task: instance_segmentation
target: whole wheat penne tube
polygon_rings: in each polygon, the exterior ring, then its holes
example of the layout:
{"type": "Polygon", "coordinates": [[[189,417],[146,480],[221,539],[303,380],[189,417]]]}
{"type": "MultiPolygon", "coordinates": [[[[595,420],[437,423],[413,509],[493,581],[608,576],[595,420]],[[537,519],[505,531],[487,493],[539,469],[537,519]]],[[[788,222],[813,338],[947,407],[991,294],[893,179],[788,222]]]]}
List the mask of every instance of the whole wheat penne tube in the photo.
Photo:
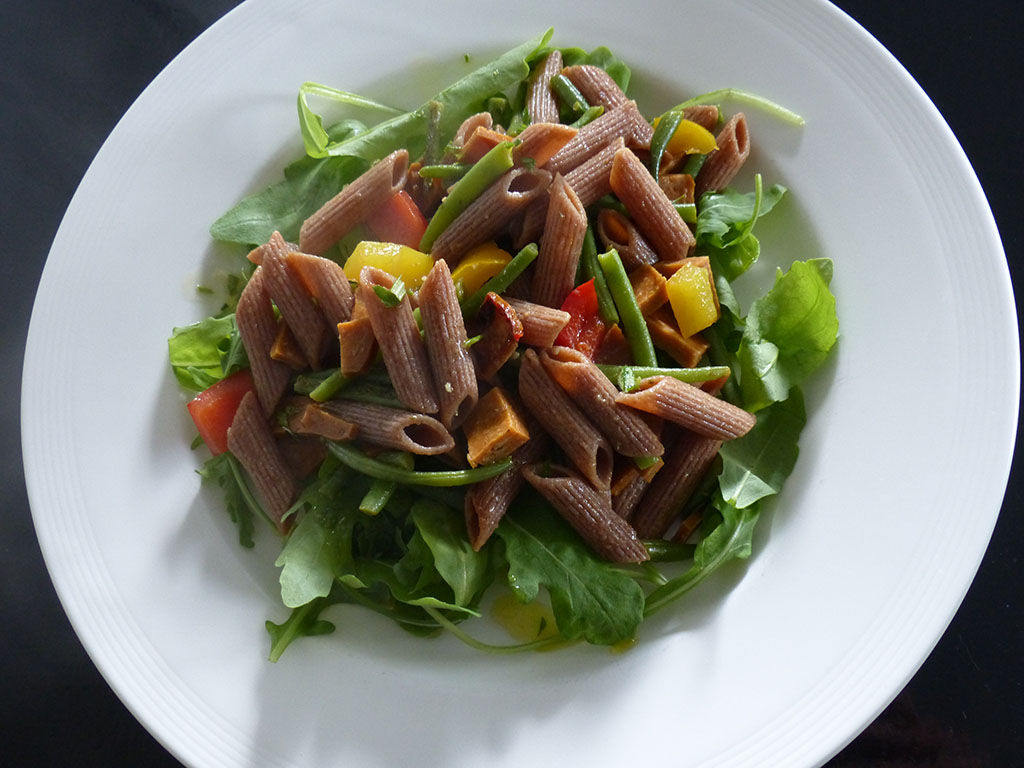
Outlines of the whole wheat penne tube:
{"type": "Polygon", "coordinates": [[[531,438],[512,454],[512,464],[506,471],[495,477],[470,486],[465,495],[464,511],[467,533],[473,549],[479,551],[497,527],[512,501],[518,494],[524,482],[521,470],[524,466],[542,460],[550,443],[538,425],[528,424],[531,438]]]}
{"type": "Polygon", "coordinates": [[[746,161],[750,152],[750,139],[748,125],[744,115],[741,111],[730,118],[716,137],[718,148],[709,154],[695,180],[695,197],[698,201],[706,191],[719,191],[729,184],[746,161]]]}
{"type": "Polygon", "coordinates": [[[418,455],[439,455],[450,451],[455,445],[453,437],[437,419],[424,414],[390,407],[336,398],[320,405],[322,409],[356,426],[358,439],[371,445],[403,451],[418,455]]]}
{"type": "Polygon", "coordinates": [[[627,101],[580,128],[576,136],[554,155],[544,167],[552,173],[566,173],[592,157],[617,138],[622,138],[628,142],[632,141],[639,123],[646,123],[637,109],[634,101],[627,101]]]}
{"type": "Polygon", "coordinates": [[[292,374],[289,366],[271,357],[271,352],[278,334],[278,322],[264,280],[265,274],[262,267],[258,267],[247,283],[240,296],[236,309],[235,318],[241,340],[246,351],[252,373],[255,391],[264,413],[268,415],[273,412],[288,386],[292,374]]]}
{"type": "Polygon", "coordinates": [[[610,75],[602,68],[591,65],[575,65],[564,68],[561,72],[577,88],[590,105],[601,105],[608,111],[628,101],[628,97],[610,75]]]}
{"type": "Polygon", "coordinates": [[[282,533],[290,526],[282,520],[297,492],[296,484],[276,445],[268,419],[254,392],[249,392],[242,398],[227,433],[228,448],[249,475],[268,515],[282,533]]]}
{"type": "Polygon", "coordinates": [[[569,322],[570,316],[568,312],[533,302],[506,296],[506,300],[516,313],[523,327],[523,334],[520,340],[522,344],[539,348],[544,348],[553,345],[558,335],[569,322]]]}
{"type": "Polygon", "coordinates": [[[439,404],[439,418],[447,428],[454,429],[463,423],[478,399],[477,381],[472,358],[466,346],[467,334],[455,287],[446,262],[439,259],[423,281],[418,294],[418,300],[428,356],[439,404]]]}
{"type": "Polygon", "coordinates": [[[414,317],[408,294],[394,307],[386,306],[374,290],[375,285],[390,290],[396,281],[391,275],[375,267],[364,266],[360,274],[359,299],[365,308],[391,380],[398,398],[411,409],[428,415],[438,412],[438,401],[434,390],[433,379],[426,350],[414,317]]]}
{"type": "Polygon", "coordinates": [[[661,456],[665,449],[657,434],[638,413],[616,403],[617,389],[590,358],[578,350],[567,347],[554,346],[544,350],[539,357],[546,371],[583,411],[594,425],[605,435],[617,453],[631,457],[661,456]]]}
{"type": "Polygon", "coordinates": [[[694,105],[684,108],[683,113],[683,118],[697,124],[709,131],[712,131],[717,126],[720,115],[719,109],[717,105],[707,104],[702,105],[694,105]]]}
{"type": "Polygon", "coordinates": [[[454,265],[470,248],[492,238],[535,199],[545,193],[552,177],[545,171],[514,167],[504,174],[488,188],[445,228],[432,245],[431,254],[436,259],[444,259],[454,265]]]}
{"type": "Polygon", "coordinates": [[[665,464],[653,479],[630,519],[639,536],[643,538],[655,538],[663,536],[712,465],[722,445],[719,439],[705,437],[689,431],[683,431],[666,455],[665,464]]]}
{"type": "Polygon", "coordinates": [[[515,137],[519,143],[512,151],[512,157],[515,164],[523,164],[527,158],[532,159],[536,167],[543,167],[550,159],[555,154],[577,134],[577,128],[555,122],[535,122],[527,127],[515,137]]]}
{"type": "Polygon", "coordinates": [[[697,434],[720,440],[730,440],[746,434],[755,424],[756,416],[695,386],[671,377],[655,376],[641,381],[632,391],[618,394],[615,402],[638,409],[683,426],[697,434]]]}
{"type": "Polygon", "coordinates": [[[305,221],[300,229],[299,250],[316,255],[321,255],[405,185],[409,161],[407,149],[400,149],[378,161],[369,169],[346,186],[305,221]]]}
{"type": "Polygon", "coordinates": [[[610,183],[613,191],[624,205],[635,223],[657,252],[661,260],[669,261],[686,256],[695,241],[694,236],[663,191],[636,155],[627,148],[616,152],[610,174],[610,183]]]}
{"type": "Polygon", "coordinates": [[[613,511],[628,522],[630,520],[649,486],[649,482],[639,473],[631,478],[624,488],[612,496],[613,511]]]}
{"type": "Polygon", "coordinates": [[[291,250],[287,257],[287,265],[298,277],[307,291],[316,301],[321,313],[332,328],[339,323],[347,321],[351,318],[354,301],[354,294],[342,267],[331,259],[291,250]]]}
{"type": "Polygon", "coordinates": [[[581,476],[569,468],[553,465],[534,465],[523,467],[523,477],[542,495],[577,532],[594,552],[608,561],[637,563],[649,560],[649,554],[639,539],[635,530],[612,509],[611,495],[607,488],[595,489],[581,476]]]}
{"type": "Polygon", "coordinates": [[[551,184],[546,218],[531,286],[531,296],[535,302],[552,307],[560,307],[566,296],[574,288],[577,269],[587,226],[587,217],[582,203],[560,174],[556,174],[551,184]]]}
{"type": "Polygon", "coordinates": [[[311,367],[315,369],[319,367],[321,355],[323,351],[327,327],[322,315],[313,303],[312,297],[298,276],[288,265],[288,257],[291,250],[279,233],[275,231],[265,246],[262,262],[268,294],[280,312],[311,367]]]}
{"type": "Polygon", "coordinates": [[[559,114],[558,105],[550,87],[551,79],[562,70],[562,59],[561,52],[553,49],[540,64],[536,66],[530,78],[527,92],[526,107],[531,123],[547,122],[554,123],[559,122],[559,114]]]}
{"type": "Polygon", "coordinates": [[[569,459],[594,486],[603,488],[608,487],[611,477],[614,457],[610,444],[583,412],[550,376],[534,350],[528,348],[522,355],[519,374],[519,396],[532,415],[563,450],[569,459]]]}
{"type": "Polygon", "coordinates": [[[358,433],[358,426],[325,409],[322,405],[307,398],[303,401],[290,403],[286,410],[288,414],[288,429],[295,434],[304,435],[313,435],[336,441],[346,441],[354,439],[358,433]]]}

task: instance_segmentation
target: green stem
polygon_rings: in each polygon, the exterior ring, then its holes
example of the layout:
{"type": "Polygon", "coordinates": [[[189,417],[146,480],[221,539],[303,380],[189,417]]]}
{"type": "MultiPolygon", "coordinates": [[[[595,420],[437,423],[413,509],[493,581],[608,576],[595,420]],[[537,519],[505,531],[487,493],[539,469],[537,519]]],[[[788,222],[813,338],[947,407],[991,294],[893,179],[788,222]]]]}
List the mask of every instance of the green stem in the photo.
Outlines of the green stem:
{"type": "Polygon", "coordinates": [[[716,104],[724,100],[729,99],[750,105],[793,125],[801,126],[805,124],[805,119],[798,114],[766,98],[744,90],[732,88],[726,88],[713,91],[696,96],[681,103],[674,108],[681,110],[686,107],[702,104],[716,104]]]}
{"type": "Polygon", "coordinates": [[[636,387],[638,383],[644,379],[656,376],[669,376],[688,383],[695,384],[714,380],[730,374],[730,367],[723,365],[707,366],[692,368],[671,368],[617,365],[597,364],[603,373],[622,391],[629,391],[636,387]]]}
{"type": "Polygon", "coordinates": [[[423,610],[429,614],[438,624],[468,646],[481,651],[498,654],[506,654],[545,649],[549,649],[569,644],[562,637],[558,636],[536,640],[527,643],[507,645],[494,645],[476,639],[464,631],[457,625],[449,620],[437,609],[427,606],[423,606],[423,610]]]}
{"type": "Polygon", "coordinates": [[[596,244],[592,228],[588,227],[585,234],[581,254],[581,265],[583,281],[594,279],[598,303],[598,309],[602,320],[608,325],[618,324],[620,318],[609,290],[607,281],[599,264],[596,244]]]}
{"type": "Polygon", "coordinates": [[[657,366],[656,353],[643,315],[637,303],[636,298],[623,265],[616,251],[613,249],[598,256],[598,261],[608,283],[609,289],[622,322],[622,330],[629,344],[635,363],[642,366],[657,366]]]}
{"type": "Polygon", "coordinates": [[[458,486],[472,484],[499,475],[511,466],[511,458],[471,469],[459,470],[425,471],[409,470],[372,458],[353,446],[341,442],[325,441],[327,447],[332,454],[347,466],[369,477],[396,482],[404,485],[445,486],[458,486]]]}

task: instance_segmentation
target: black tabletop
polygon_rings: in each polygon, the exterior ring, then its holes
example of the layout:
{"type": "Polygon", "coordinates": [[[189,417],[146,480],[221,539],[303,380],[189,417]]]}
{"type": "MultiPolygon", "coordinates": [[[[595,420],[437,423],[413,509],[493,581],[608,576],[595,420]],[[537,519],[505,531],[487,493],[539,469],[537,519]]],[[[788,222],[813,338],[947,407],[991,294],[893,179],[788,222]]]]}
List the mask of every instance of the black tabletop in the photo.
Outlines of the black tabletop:
{"type": "MultiPolygon", "coordinates": [[[[2,245],[0,272],[7,314],[1,347],[3,512],[0,525],[0,763],[7,766],[175,766],[179,764],[131,716],[89,660],[66,619],[46,572],[32,525],[21,462],[19,399],[23,353],[34,292],[51,242],[73,192],[110,129],[152,78],[190,41],[237,3],[229,0],[1,0],[0,5],[0,76],[3,111],[0,162],[2,245]]],[[[879,719],[827,765],[837,768],[860,766],[1012,766],[1024,764],[1024,580],[1019,547],[1024,538],[1021,510],[1024,473],[1018,452],[993,540],[970,591],[949,628],[911,682],[879,719]]],[[[997,220],[1015,284],[1024,282],[1024,150],[1022,98],[1024,6],[1015,0],[920,0],[911,4],[890,0],[841,0],[837,4],[875,35],[910,71],[945,116],[975,168],[997,220]]]]}

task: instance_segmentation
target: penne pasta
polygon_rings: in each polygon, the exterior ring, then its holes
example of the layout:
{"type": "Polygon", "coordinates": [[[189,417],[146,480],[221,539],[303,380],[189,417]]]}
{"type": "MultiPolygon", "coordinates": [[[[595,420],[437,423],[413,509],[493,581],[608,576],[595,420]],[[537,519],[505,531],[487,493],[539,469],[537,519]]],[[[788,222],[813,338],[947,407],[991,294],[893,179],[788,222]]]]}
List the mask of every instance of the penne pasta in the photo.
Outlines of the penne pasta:
{"type": "Polygon", "coordinates": [[[577,129],[563,124],[548,122],[535,122],[524,129],[515,139],[519,142],[512,152],[512,157],[515,164],[522,165],[527,159],[532,160],[536,167],[543,167],[551,158],[555,154],[577,134],[577,129]]]}
{"type": "Polygon", "coordinates": [[[299,251],[320,256],[405,185],[409,159],[407,150],[400,149],[380,160],[344,188],[303,223],[300,230],[299,251]]]}
{"type": "Polygon", "coordinates": [[[439,405],[439,419],[449,430],[460,426],[476,404],[478,396],[477,380],[472,358],[466,347],[467,334],[455,287],[446,262],[439,259],[423,281],[417,296],[428,356],[439,405]]]}
{"type": "Polygon", "coordinates": [[[331,328],[351,319],[354,302],[354,295],[350,284],[341,266],[330,259],[291,250],[286,259],[288,268],[297,275],[305,289],[315,300],[320,311],[331,328]]]}
{"type": "Polygon", "coordinates": [[[698,200],[706,191],[720,191],[730,183],[750,155],[750,140],[747,122],[744,113],[736,113],[723,127],[716,138],[718,148],[708,155],[695,180],[695,196],[698,200]]]}
{"type": "Polygon", "coordinates": [[[754,425],[757,419],[754,415],[706,392],[698,387],[668,376],[655,376],[642,381],[631,391],[618,394],[616,402],[641,410],[680,425],[700,435],[719,440],[729,440],[745,435],[754,425]]]}
{"type": "Polygon", "coordinates": [[[607,440],[559,385],[550,377],[536,352],[530,348],[522,354],[519,375],[519,394],[524,404],[533,416],[562,449],[573,464],[594,486],[604,488],[609,487],[613,465],[613,452],[607,440]]]}
{"type": "Polygon", "coordinates": [[[567,294],[574,288],[579,259],[587,226],[587,217],[582,203],[560,174],[556,174],[551,184],[546,218],[531,286],[531,296],[536,303],[553,307],[560,307],[567,294]]]}
{"type": "Polygon", "coordinates": [[[560,51],[552,50],[534,70],[528,82],[526,103],[527,113],[531,123],[539,123],[543,122],[554,123],[559,122],[559,111],[557,102],[551,90],[550,84],[553,77],[562,70],[562,56],[560,51]]]}
{"type": "Polygon", "coordinates": [[[561,72],[579,91],[590,105],[602,105],[606,110],[610,110],[630,100],[612,77],[604,70],[599,67],[591,65],[574,65],[564,68],[561,72]]]}
{"type": "Polygon", "coordinates": [[[265,274],[259,266],[249,280],[242,292],[236,308],[235,320],[250,366],[257,396],[264,413],[268,415],[273,412],[288,386],[291,375],[289,366],[270,357],[278,332],[278,322],[265,285],[265,274]]]}
{"type": "Polygon", "coordinates": [[[439,420],[425,414],[374,404],[338,399],[333,399],[320,406],[324,411],[354,425],[357,430],[357,436],[360,441],[380,447],[403,451],[418,455],[440,455],[452,450],[455,446],[454,438],[439,420]]]}
{"type": "Polygon", "coordinates": [[[315,369],[319,368],[321,356],[324,349],[327,329],[323,317],[314,304],[311,296],[298,276],[288,265],[288,256],[291,250],[278,232],[274,232],[264,249],[262,262],[268,294],[280,312],[311,367],[315,369]]]}
{"type": "Polygon", "coordinates": [[[595,489],[585,479],[568,468],[552,465],[533,465],[526,466],[522,471],[524,478],[542,495],[577,532],[598,555],[612,562],[629,563],[646,562],[650,555],[639,539],[635,530],[612,509],[611,495],[607,488],[595,489]]]}
{"type": "Polygon", "coordinates": [[[390,290],[395,282],[394,278],[377,268],[366,266],[360,272],[359,299],[365,308],[373,331],[398,398],[411,409],[428,415],[438,412],[438,401],[435,392],[427,353],[414,316],[408,295],[403,296],[396,306],[386,306],[373,289],[377,287],[390,290]]]}
{"type": "Polygon", "coordinates": [[[635,102],[627,101],[580,128],[576,136],[554,155],[544,167],[553,174],[560,173],[565,174],[592,157],[616,139],[621,138],[628,143],[633,142],[638,124],[648,125],[636,108],[635,102]]]}
{"type": "Polygon", "coordinates": [[[599,212],[596,225],[596,233],[604,248],[616,250],[627,269],[634,269],[642,265],[651,265],[659,260],[658,255],[630,219],[614,209],[606,208],[599,212]]]}
{"type": "Polygon", "coordinates": [[[633,152],[624,148],[615,154],[610,175],[611,188],[625,206],[633,220],[654,248],[661,260],[668,261],[686,256],[695,241],[693,234],[646,168],[633,152]]]}
{"type": "Polygon", "coordinates": [[[569,321],[570,317],[568,312],[521,299],[507,298],[507,302],[515,312],[522,325],[523,331],[520,343],[539,348],[544,348],[553,345],[557,337],[569,321]]]}

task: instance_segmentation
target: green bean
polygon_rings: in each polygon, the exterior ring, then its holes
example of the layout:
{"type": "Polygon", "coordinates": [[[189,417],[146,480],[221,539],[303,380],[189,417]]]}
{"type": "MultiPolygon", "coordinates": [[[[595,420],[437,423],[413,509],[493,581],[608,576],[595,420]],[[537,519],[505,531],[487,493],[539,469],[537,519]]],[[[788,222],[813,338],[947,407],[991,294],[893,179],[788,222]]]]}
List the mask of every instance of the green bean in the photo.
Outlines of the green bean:
{"type": "Polygon", "coordinates": [[[418,176],[422,178],[431,179],[437,178],[443,180],[458,179],[465,175],[472,166],[472,164],[462,163],[453,163],[449,164],[434,164],[421,166],[417,172],[418,176]]]}
{"type": "Polygon", "coordinates": [[[673,203],[673,206],[687,224],[695,224],[697,220],[696,207],[695,203],[673,203]]]}
{"type": "Polygon", "coordinates": [[[512,153],[515,142],[503,141],[487,152],[479,161],[474,164],[451,190],[434,213],[419,244],[419,250],[427,254],[437,238],[463,210],[479,197],[481,193],[513,166],[512,153]]]}
{"type": "Polygon", "coordinates": [[[730,373],[729,367],[723,365],[692,368],[670,368],[597,364],[603,373],[622,391],[629,391],[633,389],[644,379],[656,376],[668,376],[688,383],[695,384],[720,378],[730,373]]]}
{"type": "Polygon", "coordinates": [[[585,233],[580,261],[583,275],[583,282],[590,279],[594,279],[599,313],[603,321],[608,325],[619,323],[619,316],[610,292],[603,272],[597,259],[597,249],[592,229],[588,227],[585,233]]]}
{"type": "Polygon", "coordinates": [[[597,257],[621,320],[623,332],[629,344],[634,361],[639,365],[652,367],[657,366],[656,353],[643,315],[637,303],[635,295],[619,256],[615,250],[611,249],[597,257]]]}
{"type": "Polygon", "coordinates": [[[667,146],[683,118],[683,110],[679,108],[674,108],[661,115],[658,119],[657,126],[654,130],[650,145],[649,169],[656,180],[658,178],[661,159],[667,146]]]}
{"type": "Polygon", "coordinates": [[[573,117],[577,117],[586,112],[590,106],[586,99],[571,81],[563,75],[559,74],[553,77],[550,82],[550,87],[564,107],[572,113],[573,117]]]}
{"type": "Polygon", "coordinates": [[[686,161],[681,169],[681,173],[688,174],[691,176],[696,177],[702,167],[708,156],[705,154],[693,154],[688,156],[686,161]]]}
{"type": "MultiPolygon", "coordinates": [[[[365,514],[375,516],[388,504],[398,487],[398,483],[392,480],[374,479],[359,505],[359,510],[365,514]]],[[[404,452],[386,452],[378,455],[376,460],[407,470],[413,470],[414,462],[412,455],[404,452]]]]}
{"type": "Polygon", "coordinates": [[[570,126],[578,129],[591,122],[604,113],[604,107],[601,105],[589,106],[577,119],[570,124],[570,126]]]}
{"type": "Polygon", "coordinates": [[[480,309],[488,293],[492,292],[500,294],[508,288],[537,257],[539,250],[535,243],[530,243],[523,248],[500,272],[489,279],[478,289],[462,302],[463,317],[467,319],[472,318],[480,309]]]}
{"type": "Polygon", "coordinates": [[[350,380],[339,369],[334,371],[309,392],[309,397],[316,402],[325,402],[333,398],[350,380]]]}
{"type": "Polygon", "coordinates": [[[332,441],[325,441],[329,451],[344,464],[357,471],[372,478],[391,481],[405,485],[442,486],[455,486],[472,484],[495,476],[507,470],[512,464],[511,458],[471,469],[459,470],[421,471],[404,469],[370,457],[350,444],[332,441]]]}

